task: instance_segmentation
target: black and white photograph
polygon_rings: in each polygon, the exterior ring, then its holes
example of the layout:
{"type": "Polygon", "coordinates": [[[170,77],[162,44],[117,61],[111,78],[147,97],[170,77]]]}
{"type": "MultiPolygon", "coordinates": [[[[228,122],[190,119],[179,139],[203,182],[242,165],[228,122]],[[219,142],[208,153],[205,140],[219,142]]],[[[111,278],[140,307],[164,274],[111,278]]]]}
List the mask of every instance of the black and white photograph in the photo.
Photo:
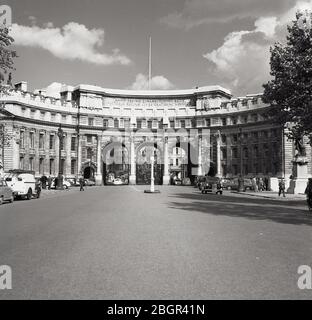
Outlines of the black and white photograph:
{"type": "Polygon", "coordinates": [[[102,311],[103,318],[133,319],[168,319],[174,316],[208,318],[208,301],[241,300],[312,300],[312,0],[13,0],[0,3],[0,300],[104,300],[102,311]]]}

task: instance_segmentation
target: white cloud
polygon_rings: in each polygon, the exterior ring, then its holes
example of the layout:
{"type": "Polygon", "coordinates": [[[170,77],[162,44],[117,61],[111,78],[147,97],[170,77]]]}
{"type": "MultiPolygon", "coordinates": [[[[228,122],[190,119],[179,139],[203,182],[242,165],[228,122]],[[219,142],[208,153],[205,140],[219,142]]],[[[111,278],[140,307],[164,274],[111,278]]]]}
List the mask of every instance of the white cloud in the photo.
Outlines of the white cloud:
{"type": "MultiPolygon", "coordinates": [[[[163,90],[172,89],[174,86],[168,79],[161,75],[159,75],[151,78],[151,89],[154,90],[163,90]]],[[[130,87],[130,89],[137,90],[148,90],[149,88],[148,78],[147,76],[140,73],[139,74],[138,73],[134,82],[130,87]]]]}
{"type": "Polygon", "coordinates": [[[127,65],[131,63],[130,59],[124,55],[120,53],[119,49],[114,49],[112,53],[109,54],[100,52],[99,48],[103,47],[104,41],[104,29],[89,29],[82,24],[79,24],[75,22],[69,22],[61,28],[55,28],[51,22],[49,22],[42,28],[35,25],[31,26],[24,26],[16,24],[13,24],[11,30],[11,35],[15,40],[16,45],[41,48],[48,51],[58,58],[72,60],[77,60],[102,65],[107,65],[116,64],[127,65]]]}
{"type": "Polygon", "coordinates": [[[288,11],[296,2],[296,0],[248,0],[220,0],[216,1],[198,0],[185,0],[181,10],[170,13],[166,16],[161,18],[160,22],[171,27],[184,29],[188,30],[195,27],[206,24],[218,22],[219,23],[225,23],[240,19],[248,19],[252,18],[256,19],[260,16],[264,17],[268,17],[288,11]]]}
{"type": "Polygon", "coordinates": [[[269,63],[270,55],[269,48],[277,41],[285,41],[285,35],[286,25],[295,19],[295,14],[298,9],[312,9],[312,0],[307,1],[299,1],[291,8],[286,12],[279,16],[263,17],[258,18],[255,22],[255,28],[250,31],[243,30],[230,33],[225,37],[224,42],[220,47],[202,56],[209,61],[209,70],[222,85],[230,88],[233,92],[246,93],[253,93],[263,91],[262,84],[268,81],[270,77],[269,73],[270,69],[269,63]]]}

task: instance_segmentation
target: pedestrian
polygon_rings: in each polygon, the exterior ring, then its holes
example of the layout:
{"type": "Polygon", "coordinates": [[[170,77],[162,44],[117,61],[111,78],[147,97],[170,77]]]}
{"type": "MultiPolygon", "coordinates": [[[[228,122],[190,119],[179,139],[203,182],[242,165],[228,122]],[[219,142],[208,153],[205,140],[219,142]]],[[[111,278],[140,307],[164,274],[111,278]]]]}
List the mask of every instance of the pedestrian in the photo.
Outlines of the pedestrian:
{"type": "Polygon", "coordinates": [[[254,176],[252,179],[252,186],[254,191],[257,192],[258,192],[258,188],[257,184],[256,179],[254,176]]]}
{"type": "Polygon", "coordinates": [[[285,182],[283,178],[282,178],[279,183],[279,198],[282,193],[284,198],[285,196],[285,182]]]}
{"type": "Polygon", "coordinates": [[[48,186],[48,190],[51,190],[52,181],[52,177],[50,175],[47,179],[48,186]]]}
{"type": "Polygon", "coordinates": [[[260,192],[264,191],[264,183],[262,178],[260,178],[259,181],[259,190],[260,192]]]}
{"type": "Polygon", "coordinates": [[[44,174],[40,179],[42,187],[42,189],[46,189],[47,182],[47,178],[44,174]]]}
{"type": "Polygon", "coordinates": [[[307,186],[305,192],[307,198],[307,202],[309,210],[312,210],[312,178],[309,178],[308,181],[307,186]]]}
{"type": "Polygon", "coordinates": [[[84,191],[84,183],[85,185],[83,177],[80,177],[79,182],[80,187],[80,191],[84,191]]]}

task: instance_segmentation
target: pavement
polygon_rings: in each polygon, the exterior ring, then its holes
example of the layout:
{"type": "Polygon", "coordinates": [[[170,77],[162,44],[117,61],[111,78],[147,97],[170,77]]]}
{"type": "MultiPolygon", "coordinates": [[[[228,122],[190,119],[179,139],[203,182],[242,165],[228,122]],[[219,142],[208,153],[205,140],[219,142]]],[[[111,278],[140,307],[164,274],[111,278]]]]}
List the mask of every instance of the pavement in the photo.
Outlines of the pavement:
{"type": "Polygon", "coordinates": [[[0,206],[0,265],[9,265],[12,269],[13,290],[0,290],[0,299],[312,299],[312,291],[298,289],[298,269],[300,265],[312,265],[312,216],[307,209],[304,199],[268,199],[226,192],[222,195],[202,194],[195,188],[178,186],[159,186],[160,194],[144,194],[145,186],[112,186],[108,187],[91,187],[82,192],[75,188],[68,191],[45,191],[41,198],[28,201],[18,201],[0,206]]]}

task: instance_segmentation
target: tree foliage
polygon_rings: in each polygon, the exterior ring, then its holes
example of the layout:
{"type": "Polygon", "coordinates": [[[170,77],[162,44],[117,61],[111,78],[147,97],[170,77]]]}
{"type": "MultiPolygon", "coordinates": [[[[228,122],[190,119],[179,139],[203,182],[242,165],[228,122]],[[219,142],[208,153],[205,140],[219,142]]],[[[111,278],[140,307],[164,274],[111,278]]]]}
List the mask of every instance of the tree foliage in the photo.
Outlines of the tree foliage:
{"type": "Polygon", "coordinates": [[[312,16],[312,12],[307,11],[303,12],[297,12],[296,18],[288,28],[288,32],[286,44],[276,43],[271,49],[271,56],[270,60],[271,72],[273,79],[264,85],[264,90],[263,101],[271,106],[269,114],[273,121],[282,124],[291,124],[288,136],[293,139],[298,140],[304,135],[311,136],[312,132],[312,30],[311,26],[312,16]]]}
{"type": "Polygon", "coordinates": [[[14,70],[14,60],[17,56],[17,52],[9,48],[14,41],[14,40],[9,34],[9,29],[7,28],[0,28],[0,93],[7,92],[8,87],[11,85],[11,75],[10,71],[14,70]]]}

